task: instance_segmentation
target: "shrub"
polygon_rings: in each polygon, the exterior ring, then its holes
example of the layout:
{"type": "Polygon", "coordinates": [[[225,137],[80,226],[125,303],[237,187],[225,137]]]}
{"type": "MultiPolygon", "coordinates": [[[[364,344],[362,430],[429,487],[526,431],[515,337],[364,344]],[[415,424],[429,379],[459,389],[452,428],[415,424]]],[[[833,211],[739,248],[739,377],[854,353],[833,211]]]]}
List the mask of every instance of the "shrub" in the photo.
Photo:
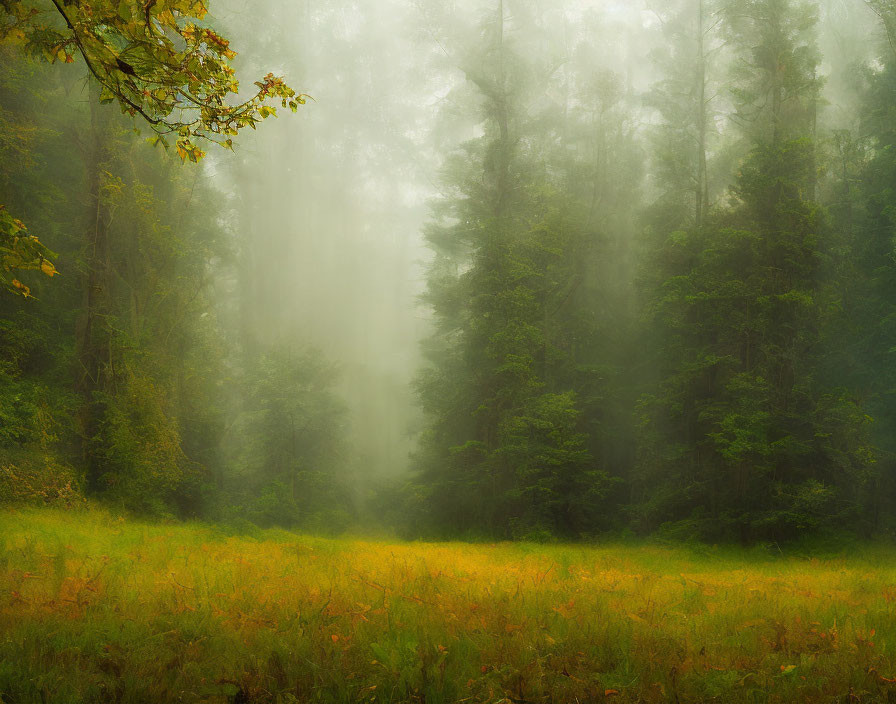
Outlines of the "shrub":
{"type": "Polygon", "coordinates": [[[82,490],[82,481],[75,470],[51,455],[25,452],[13,452],[0,450],[0,504],[19,504],[42,505],[70,508],[85,506],[85,501],[82,490]]]}

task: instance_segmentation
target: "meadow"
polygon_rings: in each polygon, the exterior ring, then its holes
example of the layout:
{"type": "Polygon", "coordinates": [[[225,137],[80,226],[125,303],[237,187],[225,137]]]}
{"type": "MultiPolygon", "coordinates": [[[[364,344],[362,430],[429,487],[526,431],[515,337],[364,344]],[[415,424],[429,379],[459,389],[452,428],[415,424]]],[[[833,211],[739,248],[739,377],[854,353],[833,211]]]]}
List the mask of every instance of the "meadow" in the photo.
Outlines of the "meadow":
{"type": "Polygon", "coordinates": [[[896,549],[870,545],[843,557],[813,558],[776,552],[635,545],[435,544],[316,538],[276,530],[236,536],[210,526],[135,523],[101,511],[67,512],[25,510],[0,512],[0,700],[5,704],[32,702],[411,702],[442,703],[631,702],[896,702],[896,549]]]}

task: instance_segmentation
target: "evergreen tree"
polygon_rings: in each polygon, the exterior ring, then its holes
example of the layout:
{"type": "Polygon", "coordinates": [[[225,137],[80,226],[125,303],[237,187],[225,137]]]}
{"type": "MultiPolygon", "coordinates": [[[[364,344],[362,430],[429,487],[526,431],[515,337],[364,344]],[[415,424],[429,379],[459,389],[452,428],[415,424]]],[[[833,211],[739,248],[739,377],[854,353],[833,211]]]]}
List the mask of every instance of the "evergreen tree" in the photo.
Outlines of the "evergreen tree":
{"type": "Polygon", "coordinates": [[[687,520],[686,527],[707,537],[729,535],[744,540],[784,537],[858,516],[861,483],[865,481],[871,457],[866,438],[864,415],[845,392],[819,384],[820,324],[831,299],[819,276],[826,220],[814,197],[816,177],[814,135],[818,88],[813,33],[816,17],[810,4],[783,0],[759,0],[731,3],[726,9],[728,31],[739,54],[735,117],[751,147],[733,187],[731,209],[715,213],[707,225],[671,236],[669,252],[679,270],[664,282],[654,301],[657,318],[665,320],[668,365],[659,395],[644,400],[645,427],[652,439],[642,454],[641,468],[646,490],[643,511],[651,524],[687,520]]]}
{"type": "MultiPolygon", "coordinates": [[[[466,73],[482,98],[484,136],[466,144],[445,169],[452,196],[441,203],[426,236],[436,255],[429,272],[427,301],[436,313],[436,334],[424,345],[431,366],[420,376],[419,390],[429,423],[419,459],[422,469],[417,481],[430,524],[441,530],[508,536],[588,533],[602,524],[600,513],[610,482],[607,420],[614,402],[607,383],[616,357],[607,353],[611,315],[593,302],[610,290],[599,274],[622,249],[608,246],[613,240],[600,231],[611,222],[612,198],[630,185],[621,169],[611,169],[612,158],[629,144],[623,129],[617,135],[614,106],[619,100],[612,75],[569,82],[578,99],[537,112],[525,97],[550,74],[539,61],[523,62],[506,35],[502,3],[495,20],[485,25],[483,47],[469,59],[466,73]]],[[[618,311],[617,300],[604,300],[608,310],[618,311]]],[[[537,35],[537,17],[527,29],[537,35]]]]}
{"type": "Polygon", "coordinates": [[[892,513],[889,509],[896,495],[896,445],[893,440],[896,429],[895,378],[891,359],[896,345],[896,304],[896,268],[893,263],[895,223],[893,207],[893,185],[896,181],[896,132],[893,121],[896,90],[895,56],[886,48],[879,68],[865,67],[856,74],[857,84],[862,85],[861,126],[856,134],[841,129],[834,137],[832,212],[834,222],[843,235],[839,254],[845,274],[839,313],[832,321],[831,337],[835,338],[827,374],[844,378],[856,399],[861,400],[874,420],[870,432],[878,457],[878,466],[866,497],[867,519],[873,526],[891,531],[893,527],[892,513]]]}

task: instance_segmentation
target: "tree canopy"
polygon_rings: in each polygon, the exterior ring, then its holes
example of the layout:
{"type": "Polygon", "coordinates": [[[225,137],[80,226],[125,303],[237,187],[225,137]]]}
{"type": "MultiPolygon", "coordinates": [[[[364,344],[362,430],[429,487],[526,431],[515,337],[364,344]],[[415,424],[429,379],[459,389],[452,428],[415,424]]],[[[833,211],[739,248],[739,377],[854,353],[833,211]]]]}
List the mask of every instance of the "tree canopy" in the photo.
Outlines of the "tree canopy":
{"type": "MultiPolygon", "coordinates": [[[[0,0],[0,40],[15,43],[25,52],[55,62],[73,63],[80,58],[99,87],[98,100],[105,103],[117,102],[124,114],[141,118],[154,131],[150,142],[167,146],[171,138],[181,159],[197,162],[205,155],[199,145],[206,140],[232,149],[232,138],[247,126],[254,129],[259,122],[276,114],[277,106],[295,111],[307,99],[271,72],[254,83],[253,93],[240,98],[240,83],[230,62],[236,55],[228,40],[204,22],[209,10],[202,0],[52,0],[50,4],[31,0],[0,0]]],[[[20,221],[0,209],[0,283],[8,290],[28,297],[30,289],[11,275],[14,270],[38,269],[51,276],[57,272],[51,262],[54,256],[20,221]]]]}

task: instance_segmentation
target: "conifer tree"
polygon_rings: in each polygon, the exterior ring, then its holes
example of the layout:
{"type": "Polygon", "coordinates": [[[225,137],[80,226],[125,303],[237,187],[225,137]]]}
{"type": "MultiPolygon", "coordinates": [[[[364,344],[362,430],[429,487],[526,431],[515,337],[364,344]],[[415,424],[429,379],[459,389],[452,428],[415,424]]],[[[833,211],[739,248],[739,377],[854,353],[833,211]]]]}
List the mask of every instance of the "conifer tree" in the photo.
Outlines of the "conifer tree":
{"type": "Polygon", "coordinates": [[[667,322],[665,345],[670,361],[657,397],[645,400],[645,428],[654,440],[642,454],[642,477],[658,481],[643,505],[654,523],[685,521],[686,530],[744,540],[784,537],[854,516],[859,506],[856,488],[865,480],[870,458],[862,412],[843,392],[822,386],[818,380],[820,323],[831,294],[818,275],[826,224],[823,212],[815,201],[815,115],[818,99],[817,58],[813,35],[816,18],[812,4],[787,0],[752,0],[730,3],[725,9],[726,27],[736,53],[735,119],[750,149],[731,189],[732,208],[718,211],[703,228],[675,233],[671,252],[679,271],[664,281],[655,298],[656,311],[667,322]]]}

